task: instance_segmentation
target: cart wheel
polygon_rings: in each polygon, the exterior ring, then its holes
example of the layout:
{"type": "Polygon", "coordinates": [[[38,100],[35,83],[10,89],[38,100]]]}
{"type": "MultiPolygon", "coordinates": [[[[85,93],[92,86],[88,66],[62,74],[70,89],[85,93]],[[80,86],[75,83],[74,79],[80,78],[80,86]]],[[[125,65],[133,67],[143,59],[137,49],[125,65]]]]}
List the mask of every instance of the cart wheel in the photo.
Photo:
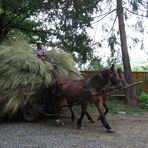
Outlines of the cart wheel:
{"type": "Polygon", "coordinates": [[[25,106],[22,111],[23,116],[24,120],[28,122],[32,122],[37,121],[39,117],[39,113],[37,109],[38,108],[31,105],[32,104],[29,104],[25,105],[25,106]]]}

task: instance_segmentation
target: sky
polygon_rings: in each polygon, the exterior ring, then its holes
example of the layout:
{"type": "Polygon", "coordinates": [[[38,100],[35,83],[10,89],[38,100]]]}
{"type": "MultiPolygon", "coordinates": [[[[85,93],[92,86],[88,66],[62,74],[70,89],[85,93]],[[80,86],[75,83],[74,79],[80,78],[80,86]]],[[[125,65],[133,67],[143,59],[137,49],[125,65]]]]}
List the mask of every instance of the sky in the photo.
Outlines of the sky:
{"type": "MultiPolygon", "coordinates": [[[[137,28],[134,26],[138,26],[137,23],[137,16],[132,15],[127,21],[125,21],[126,30],[127,42],[129,55],[131,64],[136,65],[144,64],[148,63],[148,18],[143,18],[143,24],[142,24],[144,29],[142,33],[139,32],[140,28],[137,27],[137,28]],[[136,44],[134,43],[132,39],[138,39],[140,43],[136,44]],[[142,43],[143,41],[143,47],[141,50],[142,43]]],[[[115,18],[115,14],[117,13],[114,13],[109,16],[112,20],[112,22],[111,23],[108,17],[107,17],[103,19],[97,23],[95,23],[91,26],[93,27],[92,29],[88,29],[88,33],[93,40],[93,42],[99,42],[104,39],[104,40],[102,43],[102,49],[101,49],[97,47],[95,49],[95,54],[99,55],[100,56],[104,58],[103,62],[105,62],[107,58],[108,58],[110,54],[110,50],[107,44],[107,37],[109,37],[108,33],[102,30],[104,27],[108,29],[108,31],[110,31],[112,27],[113,22],[115,18]]],[[[113,29],[116,31],[118,31],[118,22],[117,19],[113,29]]],[[[117,45],[116,50],[120,53],[118,54],[122,56],[121,51],[121,47],[117,45]]],[[[120,42],[120,38],[118,38],[118,42],[120,42]]],[[[107,10],[108,12],[108,9],[107,10]]]]}

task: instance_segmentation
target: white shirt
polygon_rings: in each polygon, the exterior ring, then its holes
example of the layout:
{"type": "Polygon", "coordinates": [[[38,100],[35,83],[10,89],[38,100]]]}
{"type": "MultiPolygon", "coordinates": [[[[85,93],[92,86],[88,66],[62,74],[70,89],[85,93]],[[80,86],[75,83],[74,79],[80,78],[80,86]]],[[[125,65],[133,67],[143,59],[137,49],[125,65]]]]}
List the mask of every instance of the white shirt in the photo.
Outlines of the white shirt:
{"type": "Polygon", "coordinates": [[[37,48],[33,49],[33,54],[36,56],[41,55],[47,52],[47,49],[43,48],[37,48]]]}

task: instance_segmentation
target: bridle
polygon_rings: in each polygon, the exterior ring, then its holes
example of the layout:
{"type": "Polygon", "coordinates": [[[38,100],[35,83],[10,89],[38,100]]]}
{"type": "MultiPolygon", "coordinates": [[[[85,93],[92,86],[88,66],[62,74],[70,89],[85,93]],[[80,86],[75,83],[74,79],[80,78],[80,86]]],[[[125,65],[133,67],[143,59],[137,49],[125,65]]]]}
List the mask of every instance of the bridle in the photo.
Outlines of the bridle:
{"type": "Polygon", "coordinates": [[[108,85],[110,86],[114,85],[112,86],[118,87],[121,82],[120,78],[118,74],[115,70],[113,71],[109,70],[111,71],[108,71],[108,85]]]}

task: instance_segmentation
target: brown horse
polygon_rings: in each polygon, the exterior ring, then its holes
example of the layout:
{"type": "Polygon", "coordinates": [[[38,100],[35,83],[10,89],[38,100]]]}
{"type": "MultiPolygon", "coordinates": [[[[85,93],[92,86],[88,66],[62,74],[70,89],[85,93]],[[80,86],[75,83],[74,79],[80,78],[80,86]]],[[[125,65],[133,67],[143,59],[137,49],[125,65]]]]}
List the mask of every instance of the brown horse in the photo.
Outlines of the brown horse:
{"type": "MultiPolygon", "coordinates": [[[[104,95],[100,95],[95,103],[96,107],[97,107],[100,101],[102,108],[102,110],[104,110],[104,116],[106,116],[107,112],[108,114],[109,109],[106,102],[107,97],[106,95],[113,89],[108,86],[105,87],[107,88],[104,88],[104,95]]],[[[124,75],[120,68],[118,68],[117,71],[120,78],[120,80],[125,88],[126,85],[127,87],[127,83],[124,77],[124,75]]],[[[68,102],[70,100],[67,100],[67,103],[69,105],[64,105],[61,107],[69,107],[69,108],[71,112],[71,117],[72,123],[75,119],[75,115],[72,109],[72,107],[75,105],[70,103],[71,102],[68,102]]],[[[88,119],[91,123],[94,123],[94,121],[87,111],[86,110],[86,115],[88,119]]],[[[88,80],[88,78],[83,80],[82,79],[83,83],[87,84],[88,80]]],[[[98,122],[101,118],[102,117],[98,117],[98,122]]],[[[77,103],[76,105],[78,105],[77,103]]]]}
{"type": "Polygon", "coordinates": [[[100,114],[100,118],[101,122],[108,132],[111,132],[111,128],[105,118],[105,114],[108,112],[103,112],[107,109],[104,107],[108,106],[105,103],[104,99],[101,96],[105,94],[109,89],[112,90],[114,89],[123,87],[122,81],[119,75],[116,71],[113,66],[110,69],[102,71],[101,74],[98,74],[88,79],[78,80],[75,81],[67,78],[60,78],[56,79],[52,82],[49,85],[49,90],[52,96],[52,101],[54,105],[55,110],[59,117],[60,119],[60,111],[62,102],[66,99],[70,107],[71,108],[75,103],[81,105],[81,115],[77,122],[78,128],[81,128],[81,123],[84,116],[86,114],[91,121],[93,122],[92,118],[90,116],[87,112],[86,110],[88,105],[94,103],[95,103],[98,110],[100,114]]]}

